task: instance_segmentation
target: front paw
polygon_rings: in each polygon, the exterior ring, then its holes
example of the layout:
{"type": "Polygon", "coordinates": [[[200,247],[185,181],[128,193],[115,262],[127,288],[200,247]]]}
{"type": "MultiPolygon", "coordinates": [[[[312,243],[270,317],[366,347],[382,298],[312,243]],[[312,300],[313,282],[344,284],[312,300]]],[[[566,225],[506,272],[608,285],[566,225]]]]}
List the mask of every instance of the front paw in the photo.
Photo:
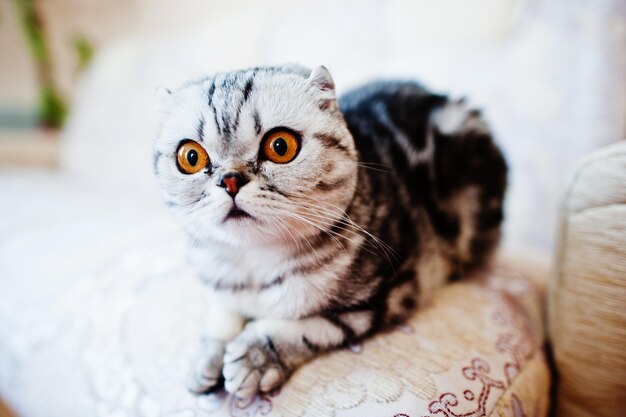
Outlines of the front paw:
{"type": "Polygon", "coordinates": [[[193,361],[187,377],[187,387],[193,394],[208,394],[222,388],[223,384],[222,371],[223,358],[225,350],[225,342],[214,339],[202,341],[200,349],[193,361]]]}
{"type": "Polygon", "coordinates": [[[227,345],[224,357],[223,373],[225,380],[225,387],[228,392],[242,399],[249,398],[261,392],[266,393],[282,385],[286,378],[287,370],[280,358],[271,338],[266,336],[260,337],[243,334],[227,345]]]}

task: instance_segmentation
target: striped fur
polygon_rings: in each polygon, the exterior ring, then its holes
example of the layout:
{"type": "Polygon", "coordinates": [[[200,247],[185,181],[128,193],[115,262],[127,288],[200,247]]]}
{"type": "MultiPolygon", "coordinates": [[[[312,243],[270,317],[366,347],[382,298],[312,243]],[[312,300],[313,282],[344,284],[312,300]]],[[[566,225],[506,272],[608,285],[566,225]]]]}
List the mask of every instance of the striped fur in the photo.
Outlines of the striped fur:
{"type": "Polygon", "coordinates": [[[336,99],[331,76],[322,66],[312,71],[298,66],[256,68],[211,76],[188,84],[166,96],[164,120],[155,151],[154,168],[166,202],[190,236],[189,261],[207,287],[210,297],[210,323],[201,355],[190,376],[190,390],[203,394],[222,387],[242,398],[278,388],[298,365],[326,351],[349,345],[390,325],[404,321],[415,308],[426,303],[434,290],[447,281],[462,277],[469,270],[484,262],[498,241],[506,179],[506,164],[480,114],[463,104],[429,92],[414,82],[382,82],[369,84],[336,99]],[[258,152],[265,133],[279,125],[301,134],[301,148],[295,160],[283,165],[264,160],[258,152]],[[185,175],[176,168],[176,149],[183,140],[195,140],[207,150],[212,163],[197,174],[185,175]],[[233,199],[218,184],[221,174],[235,171],[249,180],[233,199]],[[253,217],[230,221],[228,215],[234,204],[253,217]]]}

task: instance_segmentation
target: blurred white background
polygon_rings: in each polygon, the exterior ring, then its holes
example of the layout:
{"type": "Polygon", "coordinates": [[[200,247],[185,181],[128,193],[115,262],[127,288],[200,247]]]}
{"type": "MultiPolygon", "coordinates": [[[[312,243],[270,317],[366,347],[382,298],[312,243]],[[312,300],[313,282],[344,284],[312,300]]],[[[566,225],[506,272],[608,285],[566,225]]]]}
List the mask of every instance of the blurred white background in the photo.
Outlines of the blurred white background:
{"type": "MultiPolygon", "coordinates": [[[[54,60],[54,78],[64,96],[74,99],[61,147],[62,168],[101,181],[151,189],[150,146],[156,124],[152,93],[157,86],[175,87],[187,79],[218,71],[254,65],[298,62],[310,66],[324,64],[331,70],[340,91],[370,79],[386,77],[417,78],[436,91],[467,97],[477,106],[483,108],[507,154],[512,169],[508,208],[507,242],[550,248],[559,201],[572,168],[589,150],[624,137],[626,106],[625,2],[617,0],[492,0],[288,1],[126,0],[46,0],[38,3],[54,60]],[[80,34],[95,45],[96,58],[80,78],[71,40],[80,34]],[[86,153],[97,154],[98,158],[85,158],[86,153]]],[[[19,27],[12,0],[1,1],[0,48],[3,56],[0,68],[0,105],[30,106],[36,99],[36,74],[19,27]]]]}

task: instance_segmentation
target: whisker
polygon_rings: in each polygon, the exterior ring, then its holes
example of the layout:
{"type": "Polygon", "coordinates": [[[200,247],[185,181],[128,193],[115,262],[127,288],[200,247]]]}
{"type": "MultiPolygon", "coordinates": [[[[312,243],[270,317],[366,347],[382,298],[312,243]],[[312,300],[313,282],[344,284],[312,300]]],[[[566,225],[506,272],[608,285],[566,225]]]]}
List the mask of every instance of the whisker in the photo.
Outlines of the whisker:
{"type": "MultiPolygon", "coordinates": [[[[376,236],[373,235],[355,222],[354,222],[344,210],[336,206],[329,203],[323,201],[313,200],[308,200],[320,204],[325,204],[330,206],[337,210],[347,221],[351,226],[361,231],[370,237],[386,247],[389,251],[396,252],[389,245],[376,236]]],[[[335,213],[329,210],[327,210],[321,207],[307,207],[307,209],[316,210],[321,213],[325,213],[332,217],[335,213]]]]}
{"type": "Polygon", "coordinates": [[[362,248],[367,251],[371,254],[375,256],[378,254],[368,249],[362,242],[358,242],[346,236],[334,231],[325,229],[318,224],[312,220],[300,215],[290,212],[285,212],[281,214],[283,214],[294,218],[302,222],[310,225],[314,227],[323,233],[330,235],[332,235],[343,238],[349,241],[358,247],[362,248]]]}

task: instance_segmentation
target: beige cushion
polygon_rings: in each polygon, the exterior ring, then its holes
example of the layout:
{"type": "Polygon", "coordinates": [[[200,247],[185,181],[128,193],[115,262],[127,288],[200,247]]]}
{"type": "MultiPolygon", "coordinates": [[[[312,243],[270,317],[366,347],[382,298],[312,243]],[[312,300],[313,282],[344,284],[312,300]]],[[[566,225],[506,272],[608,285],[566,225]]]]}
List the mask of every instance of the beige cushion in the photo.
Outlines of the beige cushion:
{"type": "Polygon", "coordinates": [[[562,223],[556,273],[551,287],[550,314],[550,331],[559,377],[557,403],[558,416],[569,417],[621,417],[626,415],[626,142],[622,141],[593,155],[583,162],[577,172],[564,202],[562,223]]]}

